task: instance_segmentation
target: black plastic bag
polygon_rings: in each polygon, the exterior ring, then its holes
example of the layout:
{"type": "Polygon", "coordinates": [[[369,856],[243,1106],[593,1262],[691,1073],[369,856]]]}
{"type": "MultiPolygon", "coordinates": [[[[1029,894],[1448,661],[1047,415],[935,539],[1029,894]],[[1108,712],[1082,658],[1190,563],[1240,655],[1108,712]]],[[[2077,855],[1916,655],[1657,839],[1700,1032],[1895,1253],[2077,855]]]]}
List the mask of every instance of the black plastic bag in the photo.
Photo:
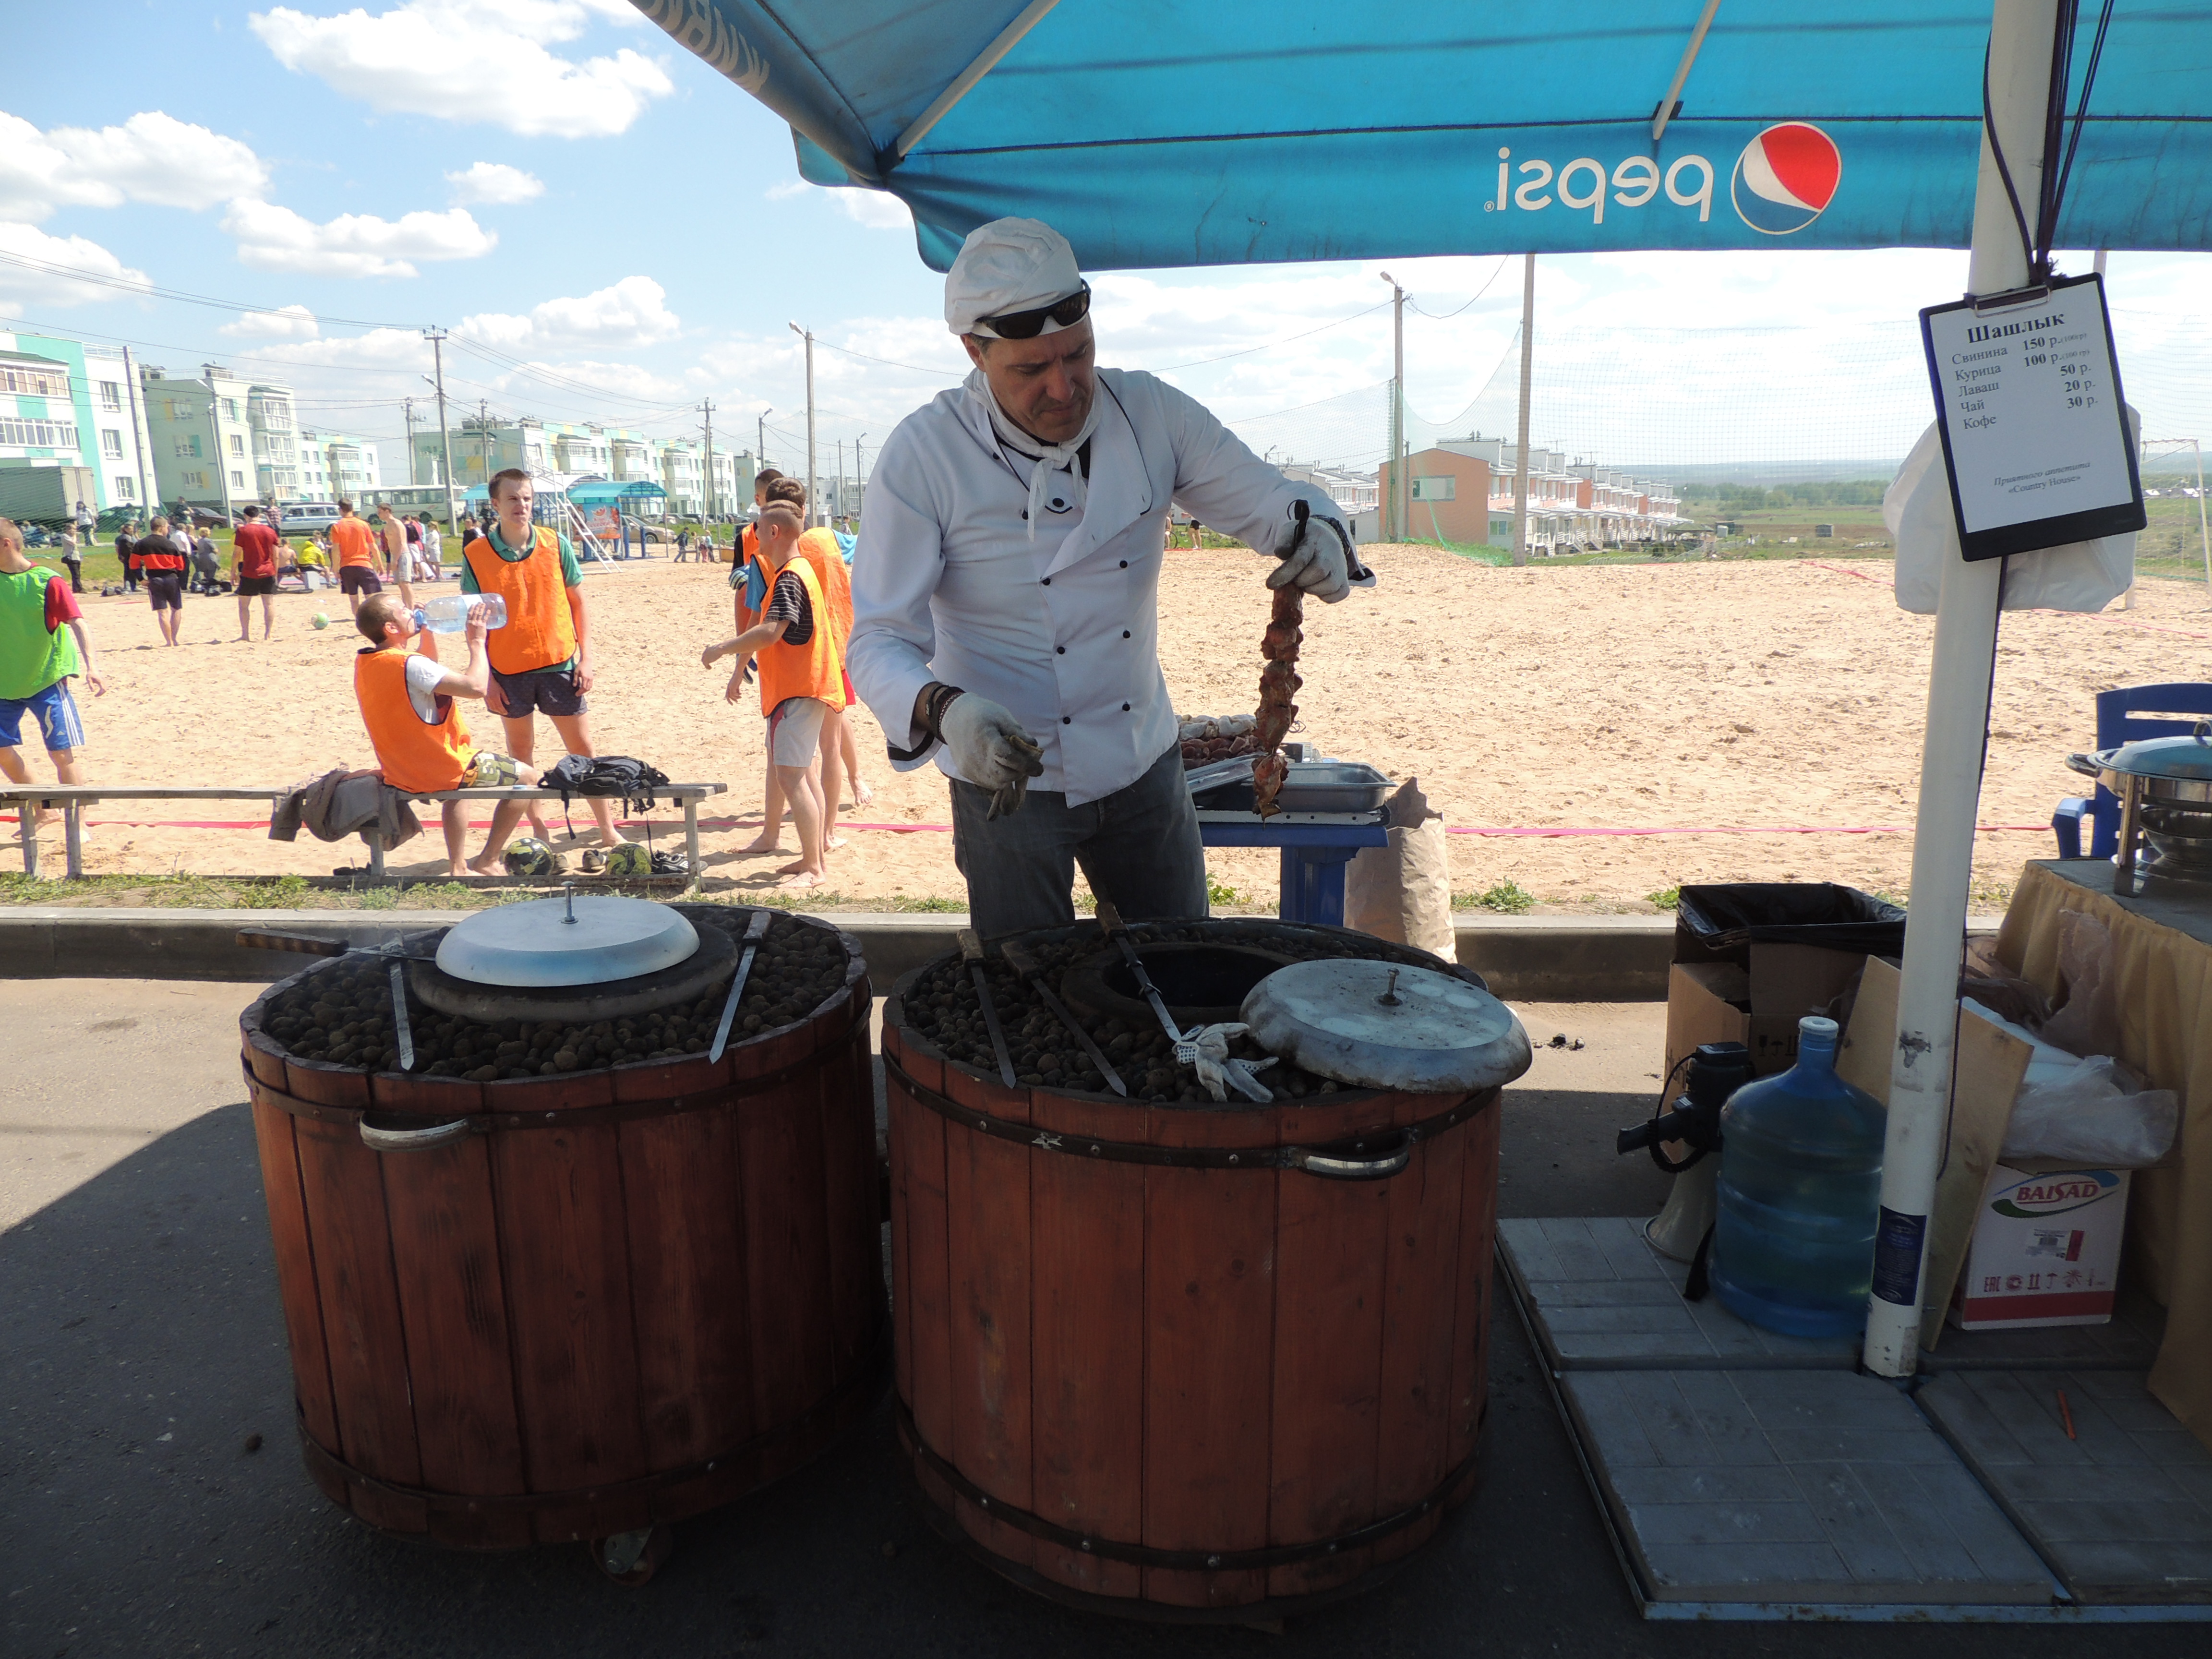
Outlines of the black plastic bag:
{"type": "Polygon", "coordinates": [[[1832,883],[1793,884],[1779,883],[1683,886],[1679,891],[1678,935],[1686,933],[1708,957],[1746,961],[1751,943],[1803,945],[1857,954],[1897,957],[1904,949],[1907,915],[1904,908],[1856,889],[1832,883]]]}

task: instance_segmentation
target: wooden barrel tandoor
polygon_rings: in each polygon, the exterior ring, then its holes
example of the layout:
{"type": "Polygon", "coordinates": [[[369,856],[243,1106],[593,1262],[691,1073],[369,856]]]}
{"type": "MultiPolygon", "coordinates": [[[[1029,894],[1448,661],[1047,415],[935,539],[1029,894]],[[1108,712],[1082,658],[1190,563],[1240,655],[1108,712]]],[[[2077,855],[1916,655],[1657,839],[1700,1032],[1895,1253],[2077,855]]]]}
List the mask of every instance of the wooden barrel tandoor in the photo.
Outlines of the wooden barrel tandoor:
{"type": "Polygon", "coordinates": [[[901,1441],[933,1522],[993,1567],[1025,1586],[1076,1605],[1154,1617],[1261,1617],[1352,1591],[1431,1537],[1448,1507],[1472,1491],[1485,1413],[1500,1091],[1436,1096],[1363,1091],[1212,1109],[1005,1085],[939,1051],[908,1027],[895,995],[881,1027],[890,1109],[895,1360],[901,1441]]]}
{"type": "Polygon", "coordinates": [[[844,982],[805,1018],[730,1046],[719,1062],[701,1054],[543,1078],[479,1083],[343,1068],[289,1056],[260,1029],[264,1007],[301,977],[275,986],[242,1017],[245,1054],[307,1467],[326,1495],[374,1527],[459,1547],[489,1548],[611,1536],[676,1521],[731,1500],[806,1462],[878,1400],[889,1370],[865,969],[856,944],[843,935],[844,982]],[[364,1142],[363,1114],[376,1126],[462,1124],[428,1150],[378,1152],[364,1142]]]}

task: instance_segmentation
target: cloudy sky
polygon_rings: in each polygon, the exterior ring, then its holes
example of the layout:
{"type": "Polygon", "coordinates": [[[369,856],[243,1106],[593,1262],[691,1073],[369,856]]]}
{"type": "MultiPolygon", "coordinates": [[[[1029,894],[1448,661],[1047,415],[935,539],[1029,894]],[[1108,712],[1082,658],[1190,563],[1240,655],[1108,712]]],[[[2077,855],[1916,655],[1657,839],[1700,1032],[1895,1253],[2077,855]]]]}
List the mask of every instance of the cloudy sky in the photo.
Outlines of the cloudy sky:
{"type": "MultiPolygon", "coordinates": [[[[872,453],[897,420],[965,368],[940,319],[941,280],[920,262],[906,210],[889,198],[801,185],[782,124],[617,0],[373,0],[359,9],[80,0],[10,16],[11,58],[25,67],[0,97],[0,325],[125,342],[176,373],[212,360],[294,385],[314,422],[388,442],[387,477],[398,477],[403,398],[428,396],[427,325],[449,329],[448,394],[501,415],[599,420],[664,436],[695,432],[711,398],[719,440],[748,447],[763,410],[769,459],[803,465],[805,382],[793,319],[815,331],[820,466],[860,436],[872,453]]],[[[1864,253],[1601,255],[1546,258],[1539,270],[1535,437],[1617,465],[1896,457],[1929,416],[1912,316],[1962,288],[1963,253],[1893,249],[1864,253]]],[[[1103,274],[1096,283],[1102,362],[1164,373],[1282,457],[1371,464],[1381,451],[1391,319],[1380,265],[1328,264],[1103,274]]],[[[1406,379],[1417,433],[1494,430],[1510,416],[1511,349],[1521,304],[1519,260],[1443,258],[1388,262],[1409,292],[1406,379]]],[[[2212,429],[2212,361],[2199,319],[2212,270],[2203,258],[2116,254],[2110,276],[2130,392],[2153,435],[2212,429]]]]}

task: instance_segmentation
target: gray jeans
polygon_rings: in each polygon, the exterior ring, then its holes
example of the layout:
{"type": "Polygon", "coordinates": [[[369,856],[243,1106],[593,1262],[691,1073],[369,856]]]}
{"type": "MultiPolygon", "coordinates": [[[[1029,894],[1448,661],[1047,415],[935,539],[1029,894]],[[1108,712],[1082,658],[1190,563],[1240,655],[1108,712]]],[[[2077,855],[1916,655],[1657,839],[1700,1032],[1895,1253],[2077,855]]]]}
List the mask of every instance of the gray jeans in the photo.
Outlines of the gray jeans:
{"type": "Polygon", "coordinates": [[[1062,792],[1029,790],[1021,811],[995,821],[988,819],[989,792],[960,781],[951,782],[957,863],[968,884],[971,925],[983,939],[1069,925],[1075,921],[1072,894],[1074,869],[1079,864],[1094,892],[1109,900],[1128,919],[1202,919],[1209,914],[1203,849],[1178,748],[1171,746],[1137,781],[1104,798],[1070,808],[1062,792]]]}

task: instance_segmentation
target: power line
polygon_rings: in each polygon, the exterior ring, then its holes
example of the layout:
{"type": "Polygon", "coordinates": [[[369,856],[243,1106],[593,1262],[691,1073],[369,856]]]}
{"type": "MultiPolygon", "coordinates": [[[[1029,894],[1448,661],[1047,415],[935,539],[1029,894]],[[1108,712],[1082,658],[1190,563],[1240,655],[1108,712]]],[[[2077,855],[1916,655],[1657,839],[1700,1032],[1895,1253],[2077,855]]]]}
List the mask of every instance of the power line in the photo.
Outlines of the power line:
{"type": "Polygon", "coordinates": [[[239,312],[305,317],[316,321],[374,329],[411,330],[415,325],[324,316],[305,311],[198,295],[147,282],[133,282],[106,273],[59,264],[12,252],[0,252],[0,262],[43,275],[55,276],[137,295],[239,312]]]}

